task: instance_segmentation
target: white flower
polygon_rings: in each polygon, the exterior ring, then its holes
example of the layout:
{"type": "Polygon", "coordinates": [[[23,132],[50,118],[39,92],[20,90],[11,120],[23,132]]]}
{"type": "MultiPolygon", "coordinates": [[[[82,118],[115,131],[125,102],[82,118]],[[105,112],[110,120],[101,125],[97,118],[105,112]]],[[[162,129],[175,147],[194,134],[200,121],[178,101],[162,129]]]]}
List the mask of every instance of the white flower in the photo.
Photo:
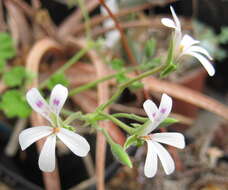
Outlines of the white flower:
{"type": "Polygon", "coordinates": [[[47,119],[51,124],[51,126],[39,126],[26,129],[22,131],[19,135],[19,143],[22,150],[24,150],[31,145],[31,144],[44,137],[48,137],[47,138],[40,153],[39,159],[38,163],[41,170],[46,172],[50,172],[54,170],[55,166],[55,157],[56,135],[75,155],[82,157],[86,156],[90,149],[90,146],[85,138],[71,131],[60,126],[59,121],[59,114],[65,102],[68,95],[68,89],[58,83],[53,89],[51,93],[49,104],[47,103],[36,88],[32,88],[27,92],[26,97],[28,102],[33,109],[47,119]]]}
{"type": "Polygon", "coordinates": [[[184,55],[189,55],[194,57],[199,60],[199,61],[204,67],[210,76],[212,76],[215,74],[215,70],[209,60],[212,60],[212,58],[209,54],[207,50],[198,45],[200,42],[196,40],[194,40],[191,36],[187,35],[182,36],[181,27],[180,22],[172,6],[170,7],[173,18],[173,20],[168,18],[162,18],[161,20],[162,24],[170,28],[174,28],[174,35],[173,42],[176,62],[177,61],[184,55]]]}
{"type": "MultiPolygon", "coordinates": [[[[110,48],[112,48],[120,38],[120,34],[118,30],[111,30],[113,31],[106,32],[105,35],[105,45],[110,48]]],[[[116,0],[105,0],[106,5],[107,5],[112,12],[113,13],[115,14],[116,13],[119,11],[119,8],[116,0]]],[[[104,28],[108,28],[116,26],[115,25],[114,21],[110,18],[106,19],[105,20],[103,23],[104,28]]],[[[108,14],[105,8],[103,7],[101,7],[101,11],[102,15],[107,16],[105,15],[109,15],[108,14]]]]}
{"type": "Polygon", "coordinates": [[[148,146],[148,150],[145,163],[144,170],[145,176],[150,177],[154,177],[157,171],[157,158],[159,157],[165,172],[168,175],[172,173],[175,169],[175,165],[173,160],[168,152],[160,143],[162,143],[170,145],[179,148],[183,149],[185,146],[185,142],[184,137],[181,133],[169,132],[156,133],[148,135],[151,132],[157,127],[159,126],[159,124],[167,118],[171,110],[172,106],[172,100],[168,95],[164,94],[163,94],[159,108],[155,105],[153,101],[150,100],[146,100],[143,105],[144,109],[148,116],[151,122],[145,132],[143,137],[146,141],[148,146]]]}

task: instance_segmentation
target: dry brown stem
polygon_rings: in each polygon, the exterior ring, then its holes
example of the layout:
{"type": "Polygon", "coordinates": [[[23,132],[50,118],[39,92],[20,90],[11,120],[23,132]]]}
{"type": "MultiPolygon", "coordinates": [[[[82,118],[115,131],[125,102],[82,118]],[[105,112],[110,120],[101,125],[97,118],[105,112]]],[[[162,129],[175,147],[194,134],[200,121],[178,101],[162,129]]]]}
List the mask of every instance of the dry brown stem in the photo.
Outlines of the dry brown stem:
{"type": "MultiPolygon", "coordinates": [[[[118,18],[119,17],[127,15],[131,13],[133,13],[147,9],[157,6],[163,6],[167,4],[167,3],[171,3],[177,1],[175,0],[170,0],[166,1],[162,1],[164,2],[159,1],[149,2],[151,3],[146,3],[133,7],[122,9],[117,13],[113,15],[118,18]]],[[[101,23],[106,19],[109,18],[109,15],[104,16],[100,15],[98,15],[91,18],[90,22],[90,26],[93,27],[101,23]]],[[[83,23],[81,24],[80,24],[76,27],[72,29],[72,35],[76,34],[83,31],[85,29],[85,25],[83,23]]]]}
{"type": "Polygon", "coordinates": [[[129,46],[127,38],[125,35],[124,31],[121,26],[116,17],[112,12],[110,8],[106,5],[105,1],[101,0],[99,0],[101,4],[106,10],[108,14],[115,24],[116,29],[119,31],[121,38],[122,45],[132,65],[137,65],[137,61],[133,54],[132,53],[132,52],[129,46]]]}
{"type": "MultiPolygon", "coordinates": [[[[58,35],[61,37],[62,37],[73,34],[75,32],[73,32],[75,27],[71,27],[76,25],[81,22],[80,21],[83,17],[82,11],[79,9],[76,10],[76,11],[67,18],[66,19],[60,26],[58,31],[58,35]]],[[[100,3],[96,0],[87,0],[85,3],[86,8],[88,12],[89,12],[95,9],[99,4],[100,3]]]]}

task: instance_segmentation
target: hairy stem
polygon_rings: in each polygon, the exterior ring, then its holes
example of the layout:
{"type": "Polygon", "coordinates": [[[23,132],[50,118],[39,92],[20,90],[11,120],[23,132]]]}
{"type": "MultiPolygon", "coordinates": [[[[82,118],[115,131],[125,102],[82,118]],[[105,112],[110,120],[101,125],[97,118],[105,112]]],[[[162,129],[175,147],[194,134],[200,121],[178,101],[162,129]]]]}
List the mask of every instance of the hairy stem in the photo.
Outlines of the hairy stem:
{"type": "Polygon", "coordinates": [[[88,51],[88,50],[92,48],[92,46],[88,46],[82,49],[78,52],[68,61],[61,67],[56,71],[40,84],[39,88],[42,89],[47,85],[51,77],[58,73],[62,73],[64,72],[70,67],[83,57],[88,51]]]}
{"type": "Polygon", "coordinates": [[[133,83],[142,79],[151,75],[159,72],[163,70],[166,66],[166,64],[164,64],[160,66],[148,71],[141,74],[136,77],[131,79],[128,81],[124,83],[119,86],[116,92],[106,103],[101,105],[97,108],[102,111],[116,100],[121,94],[124,90],[126,88],[133,83]]]}
{"type": "Polygon", "coordinates": [[[99,112],[100,114],[110,120],[117,125],[127,132],[127,133],[132,134],[135,130],[127,125],[116,118],[109,114],[103,113],[104,112],[99,112]]]}

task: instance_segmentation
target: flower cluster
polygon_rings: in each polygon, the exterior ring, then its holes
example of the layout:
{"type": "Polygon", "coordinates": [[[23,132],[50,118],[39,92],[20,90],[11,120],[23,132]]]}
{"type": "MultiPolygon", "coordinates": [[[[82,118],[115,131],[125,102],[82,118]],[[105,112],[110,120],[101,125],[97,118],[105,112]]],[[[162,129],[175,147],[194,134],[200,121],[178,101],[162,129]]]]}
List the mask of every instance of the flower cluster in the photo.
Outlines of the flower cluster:
{"type": "Polygon", "coordinates": [[[212,58],[206,49],[198,45],[200,42],[194,39],[189,35],[185,34],[184,36],[182,35],[181,26],[180,22],[172,6],[170,7],[173,18],[173,20],[168,18],[164,18],[161,20],[162,24],[170,28],[174,29],[173,45],[174,45],[175,60],[178,62],[178,61],[181,57],[185,55],[189,55],[194,57],[199,60],[199,61],[204,67],[210,76],[212,76],[215,74],[215,70],[209,60],[212,60],[212,58]]]}
{"type": "Polygon", "coordinates": [[[55,167],[55,155],[56,137],[58,137],[72,152],[78,156],[82,157],[86,156],[90,149],[90,146],[85,138],[67,129],[63,128],[59,115],[68,95],[68,89],[58,83],[53,89],[51,93],[49,104],[47,103],[36,88],[33,88],[28,91],[26,95],[27,100],[30,105],[36,112],[40,114],[50,122],[51,126],[39,126],[26,129],[21,132],[19,136],[19,143],[23,151],[32,144],[38,140],[42,138],[47,137],[47,138],[40,153],[39,159],[38,163],[41,170],[47,172],[52,172],[55,167]]]}

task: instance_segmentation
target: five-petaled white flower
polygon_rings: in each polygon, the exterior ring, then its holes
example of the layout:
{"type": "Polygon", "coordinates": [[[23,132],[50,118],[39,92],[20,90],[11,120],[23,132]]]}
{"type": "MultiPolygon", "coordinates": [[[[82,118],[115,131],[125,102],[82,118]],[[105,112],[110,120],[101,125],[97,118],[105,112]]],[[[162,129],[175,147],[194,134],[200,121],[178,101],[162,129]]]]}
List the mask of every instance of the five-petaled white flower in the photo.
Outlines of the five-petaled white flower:
{"type": "Polygon", "coordinates": [[[90,146],[85,138],[69,130],[62,127],[59,121],[59,114],[62,107],[65,102],[68,95],[68,89],[58,83],[53,89],[51,93],[49,104],[47,103],[36,88],[33,88],[28,91],[26,95],[27,100],[31,107],[45,118],[51,123],[51,127],[49,126],[41,126],[29,128],[22,131],[19,135],[19,143],[22,150],[24,150],[33,143],[38,140],[44,137],[48,137],[47,138],[40,153],[38,164],[39,164],[39,167],[42,171],[49,172],[53,171],[55,167],[55,157],[56,135],[75,155],[82,157],[86,156],[90,149],[90,146]]]}
{"type": "Polygon", "coordinates": [[[183,55],[189,55],[194,57],[199,60],[199,61],[204,67],[210,76],[212,76],[215,74],[215,70],[211,63],[208,61],[213,59],[212,58],[206,49],[205,49],[198,45],[201,41],[194,40],[191,36],[187,35],[187,34],[182,37],[181,27],[180,22],[172,6],[170,7],[173,18],[173,20],[168,18],[162,18],[161,20],[162,24],[166,26],[175,30],[173,39],[174,51],[175,55],[174,55],[177,62],[183,55]]]}
{"type": "Polygon", "coordinates": [[[144,133],[143,140],[144,138],[148,145],[148,150],[145,163],[144,170],[145,176],[149,177],[153,177],[156,174],[157,170],[157,164],[158,156],[163,166],[164,170],[167,175],[171,174],[175,169],[175,165],[173,160],[168,152],[160,143],[171,145],[175,147],[183,149],[185,146],[185,142],[184,137],[181,133],[171,132],[167,132],[148,134],[158,127],[160,123],[166,119],[171,111],[172,105],[172,100],[168,95],[164,94],[163,94],[159,108],[158,109],[154,102],[150,100],[146,100],[143,105],[144,109],[150,120],[150,122],[144,133]]]}

